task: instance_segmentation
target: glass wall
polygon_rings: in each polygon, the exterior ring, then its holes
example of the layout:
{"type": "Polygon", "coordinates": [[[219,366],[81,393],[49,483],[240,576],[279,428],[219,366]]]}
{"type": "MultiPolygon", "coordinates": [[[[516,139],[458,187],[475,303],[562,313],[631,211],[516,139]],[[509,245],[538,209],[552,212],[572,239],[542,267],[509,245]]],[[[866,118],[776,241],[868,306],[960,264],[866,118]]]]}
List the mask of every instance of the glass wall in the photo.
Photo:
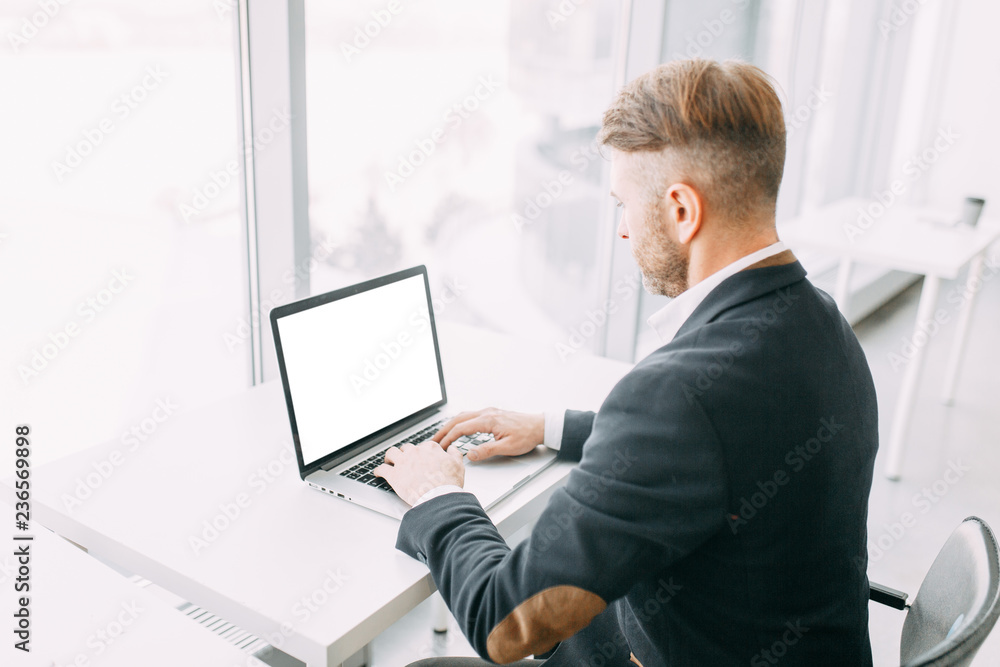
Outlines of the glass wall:
{"type": "Polygon", "coordinates": [[[427,264],[439,317],[552,342],[554,354],[568,355],[579,349],[596,349],[597,336],[580,336],[580,326],[598,302],[602,244],[613,238],[614,225],[609,214],[605,166],[593,143],[602,114],[613,93],[619,3],[609,1],[557,4],[515,0],[487,4],[437,0],[413,4],[386,0],[346,3],[305,0],[310,222],[313,240],[330,248],[321,268],[312,274],[311,292],[318,293],[412,265],[427,264]]]}
{"type": "Polygon", "coordinates": [[[0,48],[0,126],[4,127],[0,181],[0,285],[0,341],[4,360],[0,394],[5,418],[35,426],[35,464],[104,440],[120,440],[129,452],[150,441],[161,424],[175,414],[248,386],[250,353],[234,344],[245,331],[246,272],[240,218],[234,15],[222,5],[196,0],[76,0],[72,3],[6,0],[0,7],[3,44],[0,48]]]}

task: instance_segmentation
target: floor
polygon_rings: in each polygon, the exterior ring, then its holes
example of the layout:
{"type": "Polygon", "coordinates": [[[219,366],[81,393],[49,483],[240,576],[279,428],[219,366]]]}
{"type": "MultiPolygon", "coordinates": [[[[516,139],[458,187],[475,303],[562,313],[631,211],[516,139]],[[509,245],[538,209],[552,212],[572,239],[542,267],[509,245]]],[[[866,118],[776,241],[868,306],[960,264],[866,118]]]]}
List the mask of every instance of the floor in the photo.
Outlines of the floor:
{"type": "MultiPolygon", "coordinates": [[[[909,593],[912,599],[932,561],[952,530],[966,517],[973,514],[986,520],[996,531],[1000,528],[1000,417],[1000,356],[996,347],[1000,326],[1000,279],[989,278],[979,293],[954,406],[942,406],[938,396],[955,333],[957,314],[953,290],[957,283],[943,284],[938,307],[948,313],[948,321],[928,342],[926,365],[909,434],[901,482],[892,482],[883,477],[884,451],[878,456],[869,512],[870,579],[909,593]],[[953,465],[962,472],[956,483],[938,482],[953,465]],[[901,526],[901,516],[907,512],[915,516],[908,526],[901,526]],[[925,488],[935,502],[919,498],[925,488]]],[[[900,355],[905,339],[912,333],[920,287],[919,282],[854,328],[867,354],[879,396],[882,443],[886,442],[904,369],[890,355],[900,355]]],[[[374,667],[400,667],[413,660],[434,655],[473,655],[472,650],[452,619],[449,633],[436,636],[430,626],[431,604],[428,600],[381,635],[374,644],[374,667]]],[[[870,624],[876,666],[898,665],[903,612],[873,604],[870,624]]],[[[984,644],[974,664],[1000,665],[1000,630],[996,630],[984,644]]]]}
{"type": "Polygon", "coordinates": [[[432,616],[432,599],[424,602],[376,639],[373,648],[373,667],[402,667],[413,661],[434,656],[476,656],[475,651],[471,647],[459,628],[454,618],[449,615],[449,632],[441,634],[434,633],[429,620],[432,616]]]}
{"type": "MultiPolygon", "coordinates": [[[[883,476],[884,452],[878,456],[869,512],[869,579],[915,595],[923,578],[949,534],[966,516],[977,515],[1000,532],[1000,418],[1000,373],[995,339],[1000,329],[1000,279],[989,278],[979,293],[953,407],[943,406],[938,395],[944,383],[945,369],[955,336],[957,315],[952,282],[942,286],[938,308],[948,313],[948,321],[928,343],[926,364],[910,428],[901,481],[892,483],[883,476]],[[963,473],[952,486],[940,481],[952,465],[963,473]],[[916,519],[901,532],[900,516],[908,512],[916,519]]],[[[886,443],[904,368],[893,369],[889,354],[899,354],[914,322],[920,285],[916,285],[856,327],[874,376],[880,403],[881,440],[886,443]]],[[[875,665],[897,665],[903,613],[873,604],[870,623],[875,665]]],[[[995,630],[981,649],[974,665],[1000,665],[1000,631],[995,630]]]]}

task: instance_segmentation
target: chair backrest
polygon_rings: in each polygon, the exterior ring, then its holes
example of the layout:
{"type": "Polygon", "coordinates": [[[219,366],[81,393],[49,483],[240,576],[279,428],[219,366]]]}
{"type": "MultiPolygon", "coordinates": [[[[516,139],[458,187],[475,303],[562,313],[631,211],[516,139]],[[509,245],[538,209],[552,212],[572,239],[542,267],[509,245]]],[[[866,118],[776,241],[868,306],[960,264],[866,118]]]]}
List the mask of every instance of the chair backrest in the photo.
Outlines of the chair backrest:
{"type": "Polygon", "coordinates": [[[1000,551],[995,537],[989,526],[979,518],[969,516],[950,536],[925,577],[905,619],[901,641],[901,664],[905,667],[930,666],[940,667],[968,665],[995,624],[1000,613],[1000,551]]]}

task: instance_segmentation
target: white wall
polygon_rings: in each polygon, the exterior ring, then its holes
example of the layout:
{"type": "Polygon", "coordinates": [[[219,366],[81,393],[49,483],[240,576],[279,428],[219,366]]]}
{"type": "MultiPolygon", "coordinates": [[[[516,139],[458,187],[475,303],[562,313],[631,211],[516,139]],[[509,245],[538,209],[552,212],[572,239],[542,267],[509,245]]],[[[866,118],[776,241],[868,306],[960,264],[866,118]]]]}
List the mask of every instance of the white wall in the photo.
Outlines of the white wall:
{"type": "Polygon", "coordinates": [[[925,204],[956,209],[963,197],[972,195],[984,197],[987,201],[986,215],[1000,216],[1000,116],[998,109],[1000,101],[1000,4],[993,0],[963,0],[959,3],[952,46],[941,96],[940,126],[953,128],[960,136],[928,173],[925,204]]]}

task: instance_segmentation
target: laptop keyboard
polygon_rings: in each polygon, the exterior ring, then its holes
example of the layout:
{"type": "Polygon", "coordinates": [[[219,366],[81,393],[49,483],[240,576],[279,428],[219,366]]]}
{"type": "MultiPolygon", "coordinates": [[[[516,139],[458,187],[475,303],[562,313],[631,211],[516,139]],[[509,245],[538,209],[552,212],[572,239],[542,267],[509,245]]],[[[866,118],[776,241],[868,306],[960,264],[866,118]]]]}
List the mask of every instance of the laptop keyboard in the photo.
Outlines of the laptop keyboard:
{"type": "MultiPolygon", "coordinates": [[[[385,479],[374,475],[372,471],[384,462],[385,453],[390,447],[397,446],[407,443],[417,444],[431,438],[443,425],[448,419],[441,419],[433,424],[397,442],[382,449],[366,459],[339,473],[340,475],[388,492],[395,493],[385,479]]],[[[471,435],[458,438],[451,446],[456,447],[465,454],[469,448],[490,440],[494,437],[488,433],[476,433],[471,435]]]]}

